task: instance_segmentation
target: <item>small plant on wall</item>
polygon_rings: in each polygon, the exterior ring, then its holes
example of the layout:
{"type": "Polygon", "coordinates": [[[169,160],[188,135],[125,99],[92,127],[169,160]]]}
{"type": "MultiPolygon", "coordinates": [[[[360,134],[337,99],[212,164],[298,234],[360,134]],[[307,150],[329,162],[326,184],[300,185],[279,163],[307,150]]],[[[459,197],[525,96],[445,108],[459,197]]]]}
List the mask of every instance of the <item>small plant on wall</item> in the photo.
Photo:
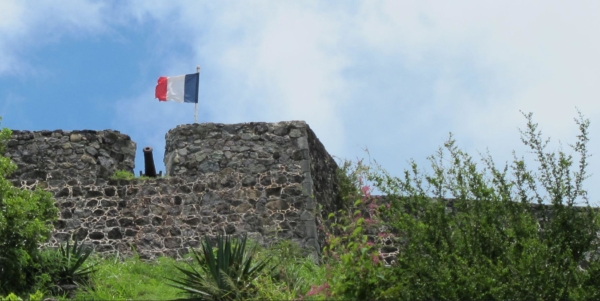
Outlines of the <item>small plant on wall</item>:
{"type": "Polygon", "coordinates": [[[133,173],[123,170],[118,170],[112,175],[110,179],[115,180],[131,180],[135,179],[135,177],[133,173]]]}
{"type": "Polygon", "coordinates": [[[109,178],[112,180],[136,180],[134,179],[143,180],[147,180],[152,178],[145,176],[136,177],[133,173],[125,170],[118,170],[109,178]]]}

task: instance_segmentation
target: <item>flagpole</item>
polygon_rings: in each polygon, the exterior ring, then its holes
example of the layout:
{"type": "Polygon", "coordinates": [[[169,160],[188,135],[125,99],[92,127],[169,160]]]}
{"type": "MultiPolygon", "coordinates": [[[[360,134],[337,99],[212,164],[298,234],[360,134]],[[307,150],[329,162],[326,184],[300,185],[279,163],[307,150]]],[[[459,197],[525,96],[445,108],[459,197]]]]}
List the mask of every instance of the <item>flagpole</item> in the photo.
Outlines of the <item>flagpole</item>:
{"type": "MultiPolygon", "coordinates": [[[[196,102],[195,105],[195,113],[194,115],[195,123],[198,123],[197,119],[198,109],[198,102],[196,102]]],[[[196,70],[197,73],[201,72],[200,71],[200,65],[197,65],[196,70]]]]}

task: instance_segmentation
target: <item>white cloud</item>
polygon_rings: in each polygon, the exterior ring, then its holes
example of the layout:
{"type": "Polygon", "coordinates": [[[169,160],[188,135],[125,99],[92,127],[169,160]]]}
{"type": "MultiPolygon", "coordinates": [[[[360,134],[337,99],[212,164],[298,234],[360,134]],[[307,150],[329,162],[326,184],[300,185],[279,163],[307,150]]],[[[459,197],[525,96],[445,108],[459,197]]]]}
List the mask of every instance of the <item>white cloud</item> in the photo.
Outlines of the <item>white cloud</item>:
{"type": "Polygon", "coordinates": [[[58,4],[52,1],[25,1],[8,0],[0,2],[0,57],[0,75],[7,74],[11,75],[36,73],[35,69],[26,60],[23,54],[46,43],[56,41],[64,34],[79,35],[91,32],[96,33],[106,30],[107,21],[111,15],[104,13],[108,10],[103,4],[90,1],[64,0],[58,4]]]}
{"type": "Polygon", "coordinates": [[[240,116],[253,108],[260,108],[251,118],[274,121],[280,120],[299,119],[307,120],[313,128],[322,130],[321,136],[327,139],[333,148],[340,149],[343,130],[341,123],[342,116],[337,113],[347,97],[345,92],[346,84],[341,74],[346,65],[345,53],[338,49],[340,34],[339,24],[329,19],[327,15],[303,10],[294,4],[287,7],[279,6],[269,13],[270,17],[262,24],[260,33],[250,33],[241,43],[230,48],[222,59],[223,66],[241,77],[252,90],[257,90],[258,97],[251,99],[246,98],[233,104],[240,110],[232,112],[240,116]]]}
{"type": "Polygon", "coordinates": [[[395,167],[403,166],[404,158],[423,155],[424,147],[440,144],[448,131],[454,132],[471,151],[488,148],[506,153],[519,146],[517,127],[525,125],[519,110],[535,112],[536,118],[551,136],[564,140],[575,130],[572,121],[577,105],[590,118],[597,119],[599,88],[599,40],[594,38],[600,22],[598,4],[591,2],[572,3],[567,7],[559,2],[511,2],[495,3],[472,1],[446,3],[418,1],[364,1],[353,7],[327,5],[320,2],[228,2],[218,5],[194,4],[176,1],[167,7],[146,2],[136,4],[135,14],[141,23],[146,16],[170,28],[162,34],[184,36],[194,51],[193,57],[173,58],[180,69],[191,61],[206,61],[203,78],[212,78],[211,94],[205,100],[214,121],[229,122],[260,120],[273,121],[291,119],[306,119],[330,151],[348,158],[359,152],[357,145],[365,145],[372,149],[382,149],[383,161],[395,167]],[[408,77],[423,77],[422,81],[411,86],[381,88],[382,83],[403,85],[408,77]]]}
{"type": "MultiPolygon", "coordinates": [[[[315,130],[320,130],[320,137],[327,139],[331,148],[341,150],[343,139],[342,115],[337,114],[338,106],[344,103],[345,85],[341,73],[346,64],[345,54],[338,47],[342,28],[327,14],[315,13],[317,4],[311,4],[307,7],[291,3],[254,2],[238,5],[228,5],[217,7],[201,4],[184,3],[176,9],[171,8],[166,15],[163,10],[152,5],[135,6],[135,15],[138,21],[146,17],[167,23],[176,20],[174,26],[167,25],[172,32],[165,32],[165,35],[184,35],[194,49],[196,62],[205,62],[201,74],[201,87],[205,78],[220,78],[214,93],[203,100],[201,92],[200,106],[208,110],[214,122],[274,121],[298,119],[307,120],[315,130]]],[[[185,65],[194,60],[189,57],[174,59],[170,57],[167,71],[176,74],[191,69],[185,65]]]]}
{"type": "Polygon", "coordinates": [[[598,119],[600,88],[599,81],[600,55],[600,40],[594,38],[600,25],[598,2],[579,2],[566,5],[562,2],[504,2],[496,4],[478,1],[435,3],[421,1],[415,2],[388,1],[384,2],[363,2],[359,15],[361,20],[358,31],[368,50],[403,62],[407,69],[420,69],[431,60],[440,61],[440,68],[433,88],[434,92],[432,99],[423,99],[420,116],[429,115],[433,118],[449,114],[455,114],[448,130],[464,133],[478,145],[502,146],[499,137],[516,134],[515,128],[524,123],[517,110],[534,111],[536,119],[552,134],[561,138],[573,133],[572,119],[577,105],[589,118],[598,119]],[[456,73],[462,68],[472,68],[473,75],[484,78],[462,83],[456,73]],[[471,62],[473,66],[464,66],[465,57],[471,62]]]}
{"type": "MultiPolygon", "coordinates": [[[[164,74],[191,72],[196,64],[202,64],[200,105],[206,117],[215,122],[274,121],[294,119],[306,119],[331,153],[344,157],[362,156],[359,145],[366,145],[379,160],[398,174],[409,157],[424,158],[452,130],[467,149],[483,151],[486,147],[508,159],[510,149],[519,148],[517,127],[525,126],[519,110],[532,111],[546,132],[555,138],[570,141],[576,129],[572,121],[577,105],[592,121],[599,120],[600,74],[600,40],[596,38],[600,22],[599,2],[519,1],[493,3],[477,1],[446,2],[410,1],[367,1],[339,4],[314,1],[292,2],[247,1],[241,2],[140,1],[129,4],[108,6],[92,2],[74,1],[56,8],[49,2],[29,2],[5,1],[0,4],[0,74],[12,72],[23,64],[18,52],[44,34],[56,31],[55,37],[64,34],[111,33],[111,24],[131,24],[152,25],[157,41],[156,52],[164,56],[164,74]],[[185,52],[169,48],[173,44],[189,46],[185,52]]],[[[140,95],[123,106],[144,117],[160,112],[151,122],[141,118],[140,123],[161,123],[154,128],[161,131],[183,116],[176,108],[145,106],[138,110],[140,95]]],[[[600,143],[592,140],[591,151],[597,153],[600,143]]],[[[134,132],[142,133],[147,127],[134,125],[134,132]]],[[[131,118],[134,113],[120,116],[118,122],[131,118]]],[[[52,41],[52,34],[41,41],[52,41]]]]}

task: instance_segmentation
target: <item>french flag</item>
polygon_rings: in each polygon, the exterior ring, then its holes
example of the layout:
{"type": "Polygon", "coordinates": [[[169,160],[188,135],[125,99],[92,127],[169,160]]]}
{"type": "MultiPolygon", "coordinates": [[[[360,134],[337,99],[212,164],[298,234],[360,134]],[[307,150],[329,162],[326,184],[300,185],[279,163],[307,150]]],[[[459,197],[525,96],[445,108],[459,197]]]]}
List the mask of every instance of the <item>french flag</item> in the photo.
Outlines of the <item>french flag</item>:
{"type": "Polygon", "coordinates": [[[160,101],[165,101],[169,100],[181,103],[198,103],[199,73],[193,73],[195,74],[190,74],[168,77],[159,77],[155,92],[155,97],[160,101]]]}

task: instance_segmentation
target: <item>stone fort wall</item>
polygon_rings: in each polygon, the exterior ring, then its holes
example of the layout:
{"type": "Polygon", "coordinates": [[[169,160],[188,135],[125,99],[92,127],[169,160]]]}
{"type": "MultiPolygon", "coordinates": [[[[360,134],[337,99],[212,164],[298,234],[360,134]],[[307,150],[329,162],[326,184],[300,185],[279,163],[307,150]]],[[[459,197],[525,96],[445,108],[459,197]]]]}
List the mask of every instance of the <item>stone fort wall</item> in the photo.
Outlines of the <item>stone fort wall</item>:
{"type": "Polygon", "coordinates": [[[167,132],[165,157],[166,177],[147,180],[110,180],[116,170],[133,171],[137,145],[128,136],[115,131],[14,131],[5,153],[19,166],[11,179],[15,185],[30,189],[38,187],[53,193],[60,214],[47,245],[54,246],[73,236],[86,243],[94,245],[97,252],[131,254],[134,248],[142,258],[153,258],[163,255],[178,257],[186,253],[189,247],[197,247],[203,235],[246,233],[265,246],[282,239],[292,240],[307,250],[319,250],[324,237],[319,228],[319,210],[330,212],[340,207],[337,193],[336,164],[307,124],[301,121],[276,123],[206,124],[181,125],[167,132]]]}

